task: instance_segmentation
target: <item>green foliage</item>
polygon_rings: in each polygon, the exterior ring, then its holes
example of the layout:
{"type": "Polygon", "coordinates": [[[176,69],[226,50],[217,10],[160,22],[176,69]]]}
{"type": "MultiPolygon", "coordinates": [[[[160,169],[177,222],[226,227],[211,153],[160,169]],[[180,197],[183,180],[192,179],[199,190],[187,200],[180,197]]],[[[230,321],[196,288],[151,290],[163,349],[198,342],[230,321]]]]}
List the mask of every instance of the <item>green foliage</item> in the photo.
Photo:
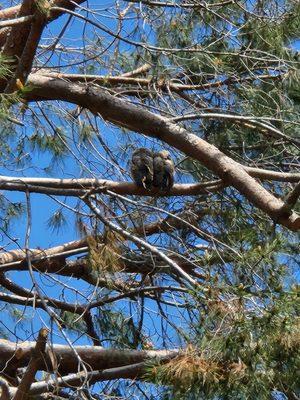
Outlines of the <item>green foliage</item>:
{"type": "Polygon", "coordinates": [[[11,75],[11,71],[10,64],[12,63],[12,59],[6,57],[2,54],[0,54],[0,78],[7,78],[11,75]]]}
{"type": "Polygon", "coordinates": [[[214,399],[223,396],[242,400],[247,399],[269,399],[271,391],[275,390],[284,391],[288,388],[296,393],[300,388],[294,372],[300,368],[300,338],[299,334],[300,324],[299,313],[300,309],[299,296],[299,291],[295,289],[289,293],[282,293],[278,296],[271,298],[257,310],[252,310],[250,301],[245,310],[241,305],[247,303],[246,299],[238,299],[229,303],[225,301],[207,301],[207,312],[204,318],[199,321],[199,330],[193,346],[189,346],[181,355],[165,365],[152,367],[151,372],[154,380],[164,384],[172,385],[174,398],[189,399],[191,395],[198,394],[199,398],[214,399]]]}
{"type": "Polygon", "coordinates": [[[15,92],[12,94],[0,94],[0,119],[4,119],[3,120],[7,119],[7,117],[11,115],[11,107],[15,104],[19,103],[21,100],[19,93],[15,92]]]}
{"type": "Polygon", "coordinates": [[[47,223],[48,227],[52,229],[52,231],[54,231],[59,232],[62,227],[67,225],[67,221],[62,208],[60,208],[49,218],[47,223]]]}
{"type": "Polygon", "coordinates": [[[38,150],[42,152],[49,152],[55,156],[53,157],[59,158],[67,154],[66,140],[64,139],[65,135],[63,128],[57,126],[55,135],[46,133],[42,134],[36,132],[29,137],[29,141],[33,150],[38,150]]]}
{"type": "Polygon", "coordinates": [[[14,222],[20,218],[24,213],[25,209],[24,204],[20,202],[11,202],[4,197],[0,195],[0,227],[5,231],[9,230],[13,222],[14,222]]]}
{"type": "Polygon", "coordinates": [[[141,333],[135,325],[135,324],[131,316],[126,316],[123,312],[114,310],[113,308],[105,307],[98,311],[97,324],[100,332],[101,338],[103,342],[108,342],[112,347],[119,348],[136,348],[141,339],[141,333]]]}
{"type": "Polygon", "coordinates": [[[62,327],[66,328],[67,330],[72,331],[81,332],[81,333],[86,331],[86,326],[82,318],[78,318],[78,315],[72,313],[67,311],[64,311],[60,313],[60,318],[62,322],[62,327]]]}
{"type": "Polygon", "coordinates": [[[89,125],[85,123],[79,125],[79,139],[84,143],[89,142],[95,135],[95,133],[92,127],[89,125]]]}

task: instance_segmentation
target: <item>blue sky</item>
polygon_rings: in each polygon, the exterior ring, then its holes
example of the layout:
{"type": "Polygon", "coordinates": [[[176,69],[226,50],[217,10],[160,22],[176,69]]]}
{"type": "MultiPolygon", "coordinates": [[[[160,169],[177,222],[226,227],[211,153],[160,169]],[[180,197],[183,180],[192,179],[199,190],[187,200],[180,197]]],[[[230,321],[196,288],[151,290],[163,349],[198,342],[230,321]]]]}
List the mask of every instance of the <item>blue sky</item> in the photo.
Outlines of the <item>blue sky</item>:
{"type": "MultiPolygon", "coordinates": [[[[58,233],[48,228],[47,223],[52,214],[60,207],[57,203],[46,196],[32,193],[31,197],[32,215],[32,232],[30,238],[30,247],[37,247],[46,248],[77,239],[78,235],[74,227],[74,214],[67,210],[65,212],[67,223],[58,233]]],[[[51,161],[51,157],[48,153],[42,154],[32,153],[34,167],[17,173],[1,166],[0,175],[19,176],[47,176],[43,170],[51,161]]],[[[94,32],[94,27],[85,27],[83,21],[73,20],[63,42],[68,46],[83,46],[82,33],[94,32]]],[[[80,177],[88,175],[82,171],[72,157],[66,157],[63,164],[53,170],[52,176],[59,178],[80,177]]],[[[105,138],[110,149],[117,153],[118,148],[126,138],[124,134],[110,125],[99,123],[100,131],[105,138]]],[[[20,247],[24,248],[24,239],[26,228],[26,214],[22,218],[13,222],[13,236],[19,239],[18,243],[20,247]]],[[[51,37],[59,33],[68,17],[64,16],[50,25],[44,36],[43,44],[51,43],[51,37]]],[[[91,176],[102,178],[106,176],[106,171],[100,163],[96,164],[97,156],[84,150],[84,155],[94,162],[94,169],[91,176]]],[[[32,286],[27,272],[15,272],[9,276],[28,288],[32,286]]],[[[159,143],[155,140],[146,138],[130,133],[136,145],[139,137],[139,145],[150,147],[158,147],[159,143]]],[[[5,192],[6,196],[13,201],[26,201],[23,193],[13,193],[5,192]]],[[[58,296],[56,286],[43,281],[48,295],[53,297],[58,296]]],[[[158,321],[154,316],[152,320],[147,316],[145,321],[146,325],[158,325],[154,327],[159,331],[158,321]]],[[[50,59],[50,65],[55,65],[64,61],[59,58],[61,54],[57,53],[50,59]]],[[[63,121],[59,119],[55,113],[55,104],[52,122],[57,126],[63,125],[63,121]]],[[[88,288],[84,283],[77,281],[73,284],[80,290],[84,291],[88,288]]],[[[114,19],[103,18],[109,28],[115,29],[114,19]]],[[[72,141],[72,124],[66,123],[66,133],[72,141]]],[[[122,168],[128,169],[127,159],[118,160],[122,168]]],[[[37,317],[34,323],[34,330],[39,330],[41,323],[37,317]]],[[[128,311],[128,301],[117,304],[128,311]]],[[[26,125],[26,134],[33,134],[33,129],[26,125]]],[[[154,302],[148,301],[147,307],[155,310],[154,302]]],[[[67,201],[69,205],[74,206],[76,202],[75,198],[67,201]]],[[[74,62],[80,61],[82,57],[75,53],[74,62]]],[[[295,49],[300,49],[300,41],[295,41],[295,49]]],[[[101,8],[104,8],[112,2],[101,3],[101,8]]],[[[77,66],[65,72],[77,72],[77,66]]],[[[99,67],[97,74],[101,74],[106,72],[99,67]]],[[[74,299],[74,295],[70,294],[67,295],[70,300],[74,299]]],[[[8,321],[9,326],[13,329],[12,321],[8,321]]],[[[39,310],[39,314],[45,317],[44,312],[39,310]]],[[[175,312],[174,318],[176,322],[178,317],[175,312]]],[[[128,20],[128,30],[130,27],[130,20],[128,20]]],[[[8,243],[4,237],[3,244],[8,243]]],[[[55,341],[60,342],[58,336],[55,341]]],[[[189,180],[190,176],[183,179],[189,180]]],[[[73,149],[77,151],[75,145],[73,149]]],[[[13,244],[10,248],[14,248],[13,244]]]]}

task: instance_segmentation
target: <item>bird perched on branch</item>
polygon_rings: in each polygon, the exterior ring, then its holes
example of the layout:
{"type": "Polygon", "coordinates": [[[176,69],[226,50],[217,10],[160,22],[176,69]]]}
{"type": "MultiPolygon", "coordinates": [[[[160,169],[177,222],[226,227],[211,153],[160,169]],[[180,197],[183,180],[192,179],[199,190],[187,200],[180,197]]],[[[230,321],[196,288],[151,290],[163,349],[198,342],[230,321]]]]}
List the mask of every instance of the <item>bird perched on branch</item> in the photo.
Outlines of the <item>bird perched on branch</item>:
{"type": "Polygon", "coordinates": [[[153,186],[158,188],[163,191],[170,190],[174,183],[174,175],[175,169],[174,164],[172,160],[168,151],[164,150],[153,154],[153,186]]]}
{"type": "Polygon", "coordinates": [[[151,150],[144,148],[139,148],[133,152],[132,156],[131,165],[131,175],[137,186],[143,187],[146,189],[151,190],[153,182],[153,153],[151,150]]]}

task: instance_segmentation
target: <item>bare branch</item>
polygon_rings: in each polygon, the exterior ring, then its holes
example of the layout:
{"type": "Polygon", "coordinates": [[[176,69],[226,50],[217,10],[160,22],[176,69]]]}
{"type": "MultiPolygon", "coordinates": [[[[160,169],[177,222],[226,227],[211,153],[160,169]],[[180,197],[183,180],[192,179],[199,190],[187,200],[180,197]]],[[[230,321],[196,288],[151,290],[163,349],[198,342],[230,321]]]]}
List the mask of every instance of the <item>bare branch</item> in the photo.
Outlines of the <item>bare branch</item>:
{"type": "MultiPolygon", "coordinates": [[[[116,379],[142,379],[146,368],[149,368],[149,361],[147,362],[143,362],[112,368],[106,368],[100,371],[89,372],[87,376],[82,372],[61,377],[54,380],[43,381],[34,383],[29,391],[30,395],[37,395],[59,389],[57,388],[80,387],[87,379],[90,385],[97,382],[116,379]]],[[[177,355],[174,354],[163,357],[158,357],[157,360],[151,360],[152,364],[156,361],[161,364],[169,361],[177,355]]]]}
{"type": "Polygon", "coordinates": [[[244,125],[249,126],[253,128],[255,127],[259,129],[262,134],[266,136],[270,136],[279,139],[283,139],[288,142],[292,143],[296,145],[300,145],[300,141],[296,138],[290,137],[286,135],[276,128],[269,124],[263,121],[258,120],[252,116],[246,116],[225,114],[215,113],[203,113],[199,114],[195,114],[189,115],[173,118],[169,121],[178,122],[186,120],[206,118],[211,119],[211,118],[220,119],[231,120],[237,123],[244,125]]]}
{"type": "Polygon", "coordinates": [[[151,69],[151,65],[149,63],[145,63],[140,67],[136,68],[136,69],[122,74],[121,76],[124,77],[134,77],[140,75],[141,75],[147,72],[151,69]]]}
{"type": "Polygon", "coordinates": [[[31,22],[32,21],[34,17],[33,15],[28,15],[30,16],[26,16],[18,18],[17,18],[10,20],[1,21],[0,24],[0,28],[8,27],[16,25],[21,25],[25,23],[31,22]]]}
{"type": "Polygon", "coordinates": [[[41,193],[50,195],[67,196],[65,195],[78,197],[83,196],[87,190],[93,190],[94,193],[105,193],[108,189],[118,194],[150,196],[182,196],[189,195],[206,194],[217,191],[224,186],[220,180],[210,181],[201,183],[179,184],[174,185],[170,191],[166,193],[156,189],[148,190],[138,187],[133,182],[118,182],[101,179],[70,179],[36,178],[24,178],[0,176],[0,188],[5,190],[26,192],[41,193]]]}
{"type": "MultiPolygon", "coordinates": [[[[178,354],[178,350],[127,350],[107,349],[97,346],[75,346],[76,351],[84,362],[87,363],[92,370],[98,370],[123,366],[146,361],[149,360],[178,354]]],[[[8,373],[17,369],[27,366],[31,356],[32,350],[35,346],[35,342],[14,343],[0,338],[0,351],[1,357],[0,362],[0,366],[3,371],[8,373]]],[[[42,361],[40,358],[37,365],[39,370],[53,371],[52,361],[54,356],[58,363],[58,372],[62,374],[73,373],[78,371],[78,359],[72,348],[67,345],[53,345],[46,348],[45,356],[42,361]],[[58,362],[64,359],[63,363],[58,362]]]]}
{"type": "MultiPolygon", "coordinates": [[[[187,84],[177,83],[171,80],[160,79],[156,83],[157,77],[153,83],[153,75],[146,78],[135,78],[135,76],[144,72],[151,67],[149,64],[145,64],[145,66],[141,67],[134,71],[116,76],[81,74],[71,74],[42,70],[38,70],[37,73],[43,76],[64,79],[76,83],[83,83],[90,82],[96,84],[113,86],[122,84],[133,85],[139,87],[154,87],[154,82],[156,88],[163,90],[167,89],[175,91],[175,92],[188,91],[206,90],[214,88],[219,88],[226,85],[241,84],[247,82],[251,82],[258,79],[263,80],[277,80],[285,78],[286,73],[275,75],[266,74],[249,76],[240,78],[235,77],[231,77],[224,80],[215,81],[201,84],[187,84]]],[[[197,113],[192,115],[177,117],[173,119],[174,122],[183,120],[194,119],[205,117],[205,114],[199,116],[197,113]]],[[[220,118],[224,118],[224,114],[219,114],[220,118]]]]}

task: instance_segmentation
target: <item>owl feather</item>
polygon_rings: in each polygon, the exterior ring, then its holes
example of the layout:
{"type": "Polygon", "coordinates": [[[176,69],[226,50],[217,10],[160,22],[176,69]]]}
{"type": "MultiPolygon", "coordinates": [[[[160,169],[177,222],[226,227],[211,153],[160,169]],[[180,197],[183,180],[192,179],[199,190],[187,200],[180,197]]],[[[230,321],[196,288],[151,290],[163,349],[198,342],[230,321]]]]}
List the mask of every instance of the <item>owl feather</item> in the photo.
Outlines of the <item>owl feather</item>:
{"type": "Polygon", "coordinates": [[[151,150],[144,148],[139,148],[133,152],[132,156],[131,165],[131,175],[133,179],[137,186],[142,187],[148,190],[151,190],[153,181],[153,154],[151,150]]]}

